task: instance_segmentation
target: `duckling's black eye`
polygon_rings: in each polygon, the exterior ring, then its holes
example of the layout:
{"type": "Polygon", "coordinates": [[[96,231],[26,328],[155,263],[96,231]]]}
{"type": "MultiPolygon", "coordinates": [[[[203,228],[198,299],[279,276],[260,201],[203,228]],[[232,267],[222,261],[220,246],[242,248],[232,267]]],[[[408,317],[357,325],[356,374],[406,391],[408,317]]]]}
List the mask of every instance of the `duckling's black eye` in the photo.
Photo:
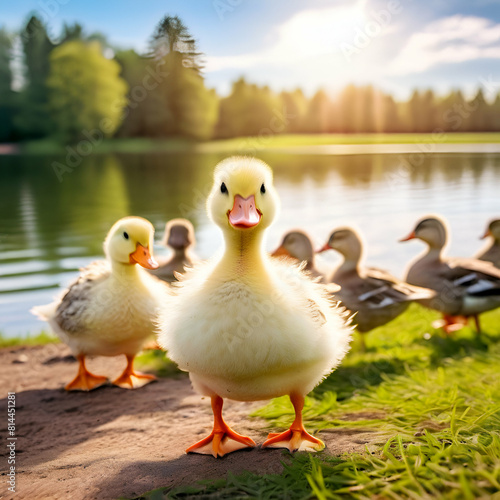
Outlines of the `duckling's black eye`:
{"type": "Polygon", "coordinates": [[[129,236],[127,232],[123,232],[123,237],[128,240],[129,238],[129,236]]]}
{"type": "Polygon", "coordinates": [[[226,186],[224,182],[221,185],[220,189],[221,193],[225,193],[224,194],[228,193],[227,187],[226,186]]]}
{"type": "Polygon", "coordinates": [[[264,184],[262,184],[260,190],[262,194],[265,194],[266,193],[266,189],[264,184]]]}

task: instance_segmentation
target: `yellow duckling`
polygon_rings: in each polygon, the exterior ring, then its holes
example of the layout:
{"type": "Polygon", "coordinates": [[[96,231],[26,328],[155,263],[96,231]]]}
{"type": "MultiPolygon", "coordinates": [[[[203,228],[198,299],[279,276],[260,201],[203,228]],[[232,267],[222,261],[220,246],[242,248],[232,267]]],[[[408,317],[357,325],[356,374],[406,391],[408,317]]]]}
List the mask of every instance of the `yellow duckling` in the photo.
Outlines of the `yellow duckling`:
{"type": "Polygon", "coordinates": [[[238,449],[255,446],[254,441],[233,431],[222,418],[223,397],[241,401],[256,401],[288,394],[295,409],[295,419],[289,430],[279,434],[270,434],[262,447],[282,447],[294,451],[299,449],[322,450],[325,443],[307,433],[302,422],[303,397],[338,365],[348,350],[351,334],[342,311],[331,307],[328,292],[310,278],[298,267],[268,256],[263,247],[264,231],[272,222],[278,212],[279,199],[274,187],[271,169],[263,162],[253,158],[233,157],[220,162],[215,171],[213,188],[206,203],[210,217],[223,231],[225,247],[220,257],[188,271],[178,287],[178,293],[171,307],[161,313],[159,343],[182,370],[188,371],[195,391],[211,397],[214,420],[213,431],[204,439],[188,448],[186,452],[207,453],[217,457],[238,449]]]}
{"type": "Polygon", "coordinates": [[[92,374],[85,367],[85,357],[89,355],[114,356],[124,353],[127,358],[127,368],[113,383],[121,387],[130,389],[140,387],[156,379],[153,375],[141,374],[133,370],[133,360],[145,341],[155,333],[155,320],[159,304],[165,302],[168,286],[151,276],[139,266],[150,269],[158,266],[151,254],[154,230],[151,222],[139,217],[126,217],[115,223],[105,239],[104,246],[107,261],[97,261],[84,268],[76,281],[72,283],[61,299],[45,306],[38,306],[32,309],[33,313],[43,320],[47,321],[56,335],[69,346],[79,362],[79,370],[76,378],[65,386],[66,390],[79,390],[88,391],[107,383],[106,377],[92,374]]]}
{"type": "Polygon", "coordinates": [[[163,245],[170,247],[173,251],[173,255],[169,258],[158,258],[159,267],[150,271],[151,274],[169,283],[177,281],[176,273],[183,274],[187,267],[192,267],[194,259],[191,250],[195,243],[195,235],[192,223],[186,219],[172,219],[166,224],[163,245]]]}

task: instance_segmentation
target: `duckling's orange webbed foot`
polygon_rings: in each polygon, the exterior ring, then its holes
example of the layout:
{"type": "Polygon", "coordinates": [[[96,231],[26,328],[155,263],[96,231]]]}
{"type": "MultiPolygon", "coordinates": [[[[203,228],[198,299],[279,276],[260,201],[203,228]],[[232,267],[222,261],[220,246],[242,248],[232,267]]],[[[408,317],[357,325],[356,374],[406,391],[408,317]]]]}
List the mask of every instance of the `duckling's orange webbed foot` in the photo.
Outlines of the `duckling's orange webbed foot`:
{"type": "Polygon", "coordinates": [[[220,457],[237,450],[255,446],[256,444],[251,438],[241,435],[232,430],[225,422],[222,417],[222,411],[223,399],[218,396],[212,396],[212,407],[214,415],[214,427],[211,433],[205,438],[186,449],[186,453],[212,454],[215,458],[220,457]]]}
{"type": "Polygon", "coordinates": [[[99,387],[107,383],[108,380],[107,377],[95,375],[91,373],[86,369],[85,362],[85,356],[80,354],[77,358],[79,362],[79,369],[78,373],[74,379],[69,383],[65,386],[65,390],[70,391],[74,391],[78,390],[83,391],[90,391],[99,387]]]}
{"type": "Polygon", "coordinates": [[[147,384],[158,379],[155,376],[150,374],[146,374],[134,371],[133,366],[133,361],[135,356],[127,356],[127,365],[125,369],[121,375],[113,381],[113,384],[119,387],[126,389],[136,389],[142,387],[147,384]]]}
{"type": "Polygon", "coordinates": [[[287,448],[290,452],[301,451],[322,451],[325,447],[324,442],[308,433],[305,429],[302,422],[302,411],[304,404],[304,397],[296,394],[291,394],[290,399],[294,407],[296,416],[294,421],[289,429],[281,433],[270,433],[267,440],[262,444],[262,448],[287,448]]]}
{"type": "Polygon", "coordinates": [[[270,448],[287,448],[290,452],[301,451],[322,451],[325,447],[324,442],[311,435],[302,427],[301,429],[293,429],[291,428],[281,433],[270,433],[267,440],[262,445],[263,448],[267,447],[270,448]]]}

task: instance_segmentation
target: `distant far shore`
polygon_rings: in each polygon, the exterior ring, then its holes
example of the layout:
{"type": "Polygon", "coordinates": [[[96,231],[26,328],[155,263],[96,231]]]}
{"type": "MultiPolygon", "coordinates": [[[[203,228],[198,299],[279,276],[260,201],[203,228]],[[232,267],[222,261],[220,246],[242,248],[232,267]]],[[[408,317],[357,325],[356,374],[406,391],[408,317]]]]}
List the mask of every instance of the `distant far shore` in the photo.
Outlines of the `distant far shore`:
{"type": "Polygon", "coordinates": [[[154,152],[177,153],[189,152],[196,153],[235,153],[239,152],[247,154],[259,151],[282,152],[304,154],[359,154],[431,152],[500,152],[500,132],[468,133],[435,132],[430,133],[355,134],[300,134],[266,135],[215,140],[203,142],[198,142],[180,138],[151,139],[147,138],[115,138],[102,140],[92,145],[87,139],[72,145],[65,145],[50,139],[45,139],[20,143],[10,143],[0,144],[0,155],[51,155],[66,154],[69,148],[75,149],[80,146],[89,153],[143,153],[154,152]],[[360,148],[347,148],[354,145],[359,146],[368,145],[395,145],[394,150],[386,147],[360,148]],[[447,148],[442,145],[462,145],[456,148],[447,148]]]}

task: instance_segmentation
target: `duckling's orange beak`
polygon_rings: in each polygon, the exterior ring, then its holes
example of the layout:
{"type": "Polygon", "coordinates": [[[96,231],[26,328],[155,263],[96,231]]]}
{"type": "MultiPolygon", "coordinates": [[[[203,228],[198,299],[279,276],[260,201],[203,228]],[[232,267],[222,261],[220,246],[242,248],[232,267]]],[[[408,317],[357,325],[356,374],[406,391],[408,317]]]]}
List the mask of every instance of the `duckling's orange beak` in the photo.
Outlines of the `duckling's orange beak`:
{"type": "Polygon", "coordinates": [[[259,223],[262,216],[261,212],[256,207],[255,198],[253,194],[247,198],[244,198],[237,194],[234,198],[233,208],[228,213],[228,218],[231,225],[236,228],[242,229],[255,227],[259,223]]]}
{"type": "Polygon", "coordinates": [[[399,240],[399,242],[405,242],[416,238],[416,236],[415,231],[412,231],[408,236],[399,240]]]}
{"type": "Polygon", "coordinates": [[[276,257],[280,256],[284,256],[291,257],[290,253],[289,253],[283,245],[280,245],[272,254],[271,252],[271,256],[276,257]]]}
{"type": "Polygon", "coordinates": [[[492,234],[490,230],[488,228],[484,234],[484,235],[480,237],[480,239],[484,239],[490,236],[492,236],[492,234]]]}
{"type": "Polygon", "coordinates": [[[331,249],[331,248],[328,242],[322,247],[322,248],[316,251],[317,254],[318,252],[318,254],[326,251],[330,249],[331,249]]]}
{"type": "Polygon", "coordinates": [[[148,247],[145,247],[139,243],[137,243],[136,250],[129,255],[129,260],[131,264],[138,264],[147,269],[156,269],[160,266],[154,259],[151,255],[148,247]]]}

